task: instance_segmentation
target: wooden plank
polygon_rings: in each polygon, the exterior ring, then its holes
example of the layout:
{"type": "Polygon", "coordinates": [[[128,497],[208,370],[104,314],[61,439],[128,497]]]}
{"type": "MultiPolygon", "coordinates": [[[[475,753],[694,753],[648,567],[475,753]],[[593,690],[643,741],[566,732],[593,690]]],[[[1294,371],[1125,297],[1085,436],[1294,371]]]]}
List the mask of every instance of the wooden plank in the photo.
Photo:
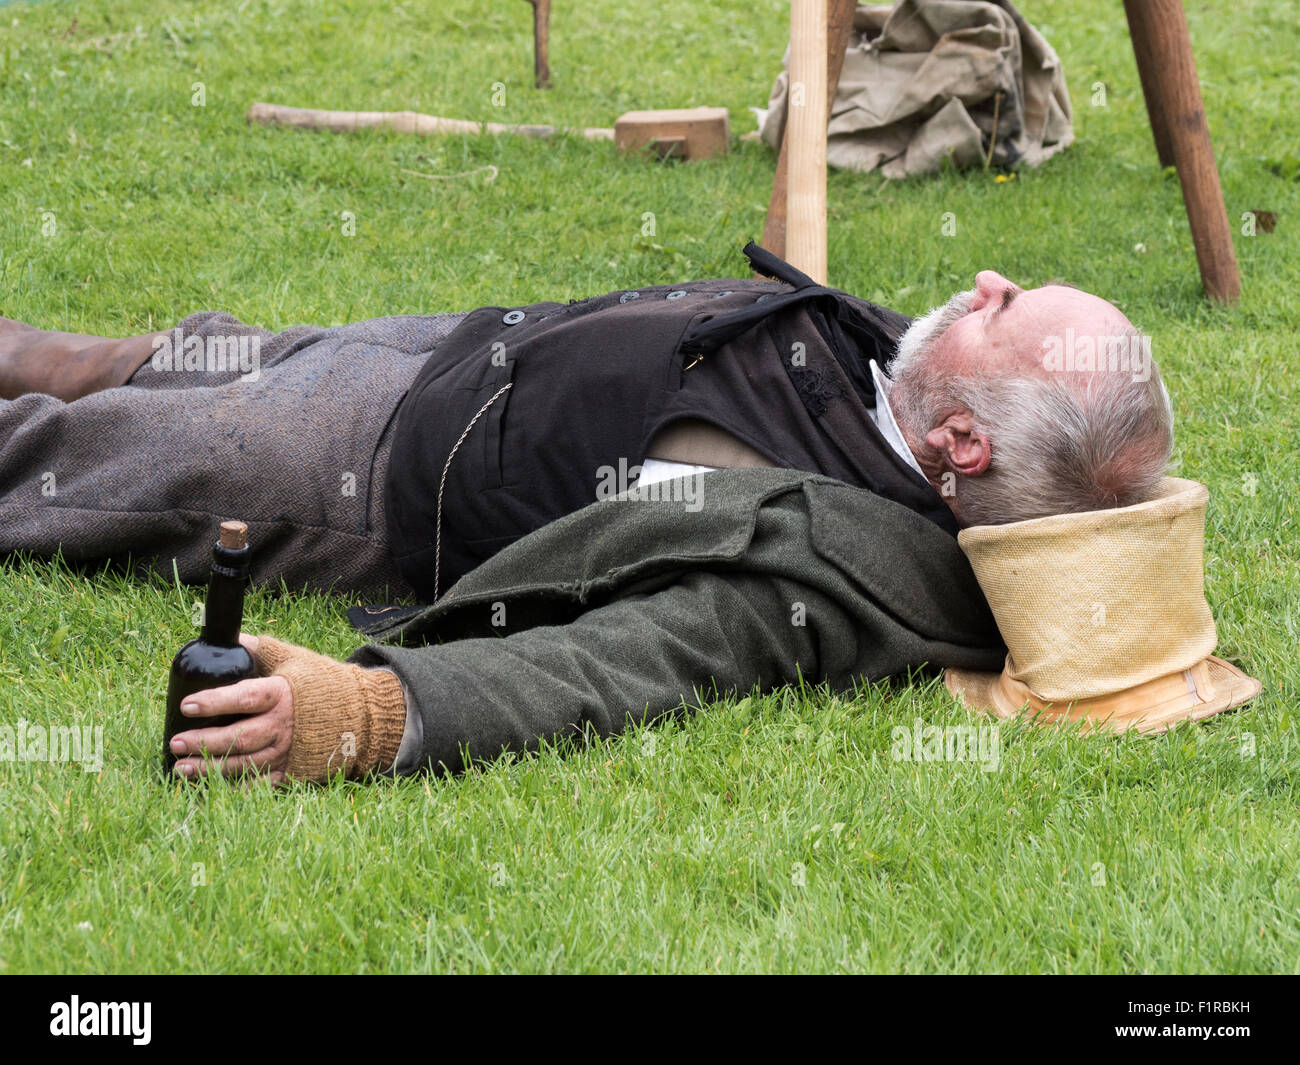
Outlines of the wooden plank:
{"type": "Polygon", "coordinates": [[[644,110],[628,112],[618,117],[614,127],[615,143],[621,152],[635,151],[658,140],[680,140],[684,142],[681,157],[687,159],[702,159],[726,153],[728,149],[729,129],[729,111],[724,107],[698,107],[689,109],[644,110]]]}

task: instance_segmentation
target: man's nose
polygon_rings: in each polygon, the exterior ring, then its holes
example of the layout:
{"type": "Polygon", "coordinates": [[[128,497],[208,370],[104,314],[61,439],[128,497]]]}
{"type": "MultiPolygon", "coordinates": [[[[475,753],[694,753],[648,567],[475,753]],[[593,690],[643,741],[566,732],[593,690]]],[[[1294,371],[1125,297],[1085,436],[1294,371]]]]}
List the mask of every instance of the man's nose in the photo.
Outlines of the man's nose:
{"type": "Polygon", "coordinates": [[[985,270],[978,273],[976,277],[976,294],[971,306],[972,312],[986,306],[993,300],[1000,300],[1007,289],[1014,289],[1018,288],[1013,283],[995,271],[991,270],[985,270]]]}

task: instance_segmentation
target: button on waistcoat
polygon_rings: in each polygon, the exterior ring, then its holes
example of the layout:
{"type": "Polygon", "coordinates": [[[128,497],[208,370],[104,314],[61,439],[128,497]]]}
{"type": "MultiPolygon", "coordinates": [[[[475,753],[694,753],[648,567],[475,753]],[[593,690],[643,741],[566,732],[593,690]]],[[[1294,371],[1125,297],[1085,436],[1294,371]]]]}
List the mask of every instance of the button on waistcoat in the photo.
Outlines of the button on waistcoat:
{"type": "Polygon", "coordinates": [[[794,283],[731,279],[642,287],[569,304],[542,303],[520,308],[485,307],[473,312],[431,355],[399,408],[386,493],[391,548],[405,576],[424,596],[434,596],[433,573],[440,568],[440,590],[518,537],[597,500],[613,474],[631,479],[656,432],[677,419],[710,421],[782,467],[820,472],[895,499],[955,533],[950,512],[935,492],[886,444],[866,411],[875,402],[866,359],[886,363],[908,319],[862,300],[817,285],[760,250],[756,265],[773,273],[772,264],[794,283]]]}

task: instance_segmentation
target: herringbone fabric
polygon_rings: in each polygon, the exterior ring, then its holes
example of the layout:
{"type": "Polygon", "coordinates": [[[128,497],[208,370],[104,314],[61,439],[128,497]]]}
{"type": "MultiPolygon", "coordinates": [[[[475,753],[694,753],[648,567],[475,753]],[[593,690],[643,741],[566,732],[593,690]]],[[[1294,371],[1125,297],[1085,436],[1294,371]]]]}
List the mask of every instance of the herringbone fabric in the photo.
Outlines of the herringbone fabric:
{"type": "Polygon", "coordinates": [[[176,572],[186,582],[204,581],[219,520],[239,517],[250,525],[254,581],[284,579],[288,586],[380,597],[412,594],[390,561],[383,498],[393,412],[428,355],[464,315],[393,316],[331,328],[299,326],[277,334],[243,324],[226,313],[203,312],[178,324],[183,338],[258,338],[257,377],[234,369],[165,370],[146,363],[126,386],[96,393],[70,403],[36,393],[0,403],[0,554],[22,551],[96,565],[111,560],[176,572]]]}

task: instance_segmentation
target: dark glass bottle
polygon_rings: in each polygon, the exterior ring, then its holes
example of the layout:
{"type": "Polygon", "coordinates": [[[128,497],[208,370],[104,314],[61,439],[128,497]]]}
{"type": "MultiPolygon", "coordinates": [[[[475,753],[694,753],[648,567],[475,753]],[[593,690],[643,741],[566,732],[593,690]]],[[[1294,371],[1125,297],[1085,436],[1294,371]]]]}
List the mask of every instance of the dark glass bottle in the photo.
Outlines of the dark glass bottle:
{"type": "Polygon", "coordinates": [[[219,540],[215,545],[202,630],[199,637],[182,646],[172,663],[167,697],[163,744],[163,770],[171,776],[176,759],[170,750],[170,741],[175,734],[193,729],[220,727],[237,720],[243,715],[196,718],[181,714],[180,706],[186,697],[198,691],[224,686],[255,676],[255,665],[252,654],[239,643],[244,592],[248,577],[251,552],[247,539],[247,527],[243,522],[231,521],[221,523],[219,540]]]}

